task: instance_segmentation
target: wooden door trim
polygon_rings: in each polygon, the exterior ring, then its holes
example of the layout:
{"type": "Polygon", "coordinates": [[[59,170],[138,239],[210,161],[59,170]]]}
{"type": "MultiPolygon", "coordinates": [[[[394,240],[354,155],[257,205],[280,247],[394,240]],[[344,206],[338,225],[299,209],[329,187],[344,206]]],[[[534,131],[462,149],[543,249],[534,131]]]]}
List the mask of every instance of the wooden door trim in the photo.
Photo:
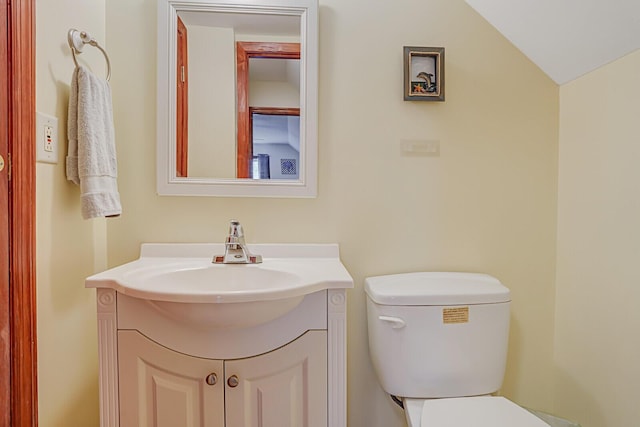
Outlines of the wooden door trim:
{"type": "Polygon", "coordinates": [[[176,111],[176,127],[177,131],[176,138],[176,177],[188,177],[188,74],[188,44],[187,40],[188,34],[187,29],[180,17],[178,17],[177,24],[177,45],[176,96],[177,100],[176,111]]]}
{"type": "Polygon", "coordinates": [[[37,374],[35,244],[35,43],[34,35],[35,11],[35,0],[12,0],[9,7],[9,53],[10,59],[9,78],[11,82],[9,97],[9,152],[11,157],[9,190],[10,274],[9,284],[11,361],[11,427],[37,427],[37,374]]]}
{"type": "Polygon", "coordinates": [[[249,112],[250,110],[250,117],[254,114],[277,115],[300,116],[300,108],[284,107],[250,107],[249,112]]]}
{"type": "MultiPolygon", "coordinates": [[[[10,375],[11,361],[10,322],[9,309],[9,288],[8,284],[9,270],[9,240],[8,209],[8,197],[9,191],[6,169],[0,172],[0,198],[0,210],[2,214],[0,218],[0,271],[2,275],[0,282],[0,426],[10,426],[11,400],[10,375]]],[[[8,31],[6,30],[8,21],[8,9],[4,3],[0,10],[0,18],[3,28],[0,33],[0,153],[5,163],[5,169],[8,156],[9,126],[9,116],[8,95],[10,82],[8,64],[8,31]]]]}
{"type": "Polygon", "coordinates": [[[250,160],[253,155],[251,139],[249,95],[249,59],[253,57],[258,58],[300,59],[300,43],[247,42],[236,42],[237,110],[237,153],[236,178],[250,178],[250,160]]]}

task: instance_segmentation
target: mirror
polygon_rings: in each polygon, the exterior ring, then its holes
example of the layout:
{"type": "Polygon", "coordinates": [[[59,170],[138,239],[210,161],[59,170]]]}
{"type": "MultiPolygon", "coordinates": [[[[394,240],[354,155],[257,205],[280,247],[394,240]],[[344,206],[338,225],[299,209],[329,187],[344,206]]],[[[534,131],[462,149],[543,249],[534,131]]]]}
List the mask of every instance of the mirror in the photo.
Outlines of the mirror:
{"type": "Polygon", "coordinates": [[[157,188],[160,195],[196,195],[258,197],[316,197],[317,188],[317,71],[318,41],[317,0],[252,0],[231,4],[213,0],[186,1],[158,0],[158,11],[157,188]]]}

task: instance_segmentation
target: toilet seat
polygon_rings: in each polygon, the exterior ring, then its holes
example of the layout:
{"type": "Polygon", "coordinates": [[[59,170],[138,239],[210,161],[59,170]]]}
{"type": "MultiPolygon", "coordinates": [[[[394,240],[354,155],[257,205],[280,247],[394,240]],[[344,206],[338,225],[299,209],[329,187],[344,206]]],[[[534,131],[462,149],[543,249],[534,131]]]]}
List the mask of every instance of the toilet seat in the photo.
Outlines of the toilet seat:
{"type": "Polygon", "coordinates": [[[422,400],[422,409],[418,415],[419,399],[405,399],[405,407],[410,427],[514,427],[550,427],[548,424],[523,408],[503,397],[485,396],[478,396],[474,397],[427,399],[422,400]]]}

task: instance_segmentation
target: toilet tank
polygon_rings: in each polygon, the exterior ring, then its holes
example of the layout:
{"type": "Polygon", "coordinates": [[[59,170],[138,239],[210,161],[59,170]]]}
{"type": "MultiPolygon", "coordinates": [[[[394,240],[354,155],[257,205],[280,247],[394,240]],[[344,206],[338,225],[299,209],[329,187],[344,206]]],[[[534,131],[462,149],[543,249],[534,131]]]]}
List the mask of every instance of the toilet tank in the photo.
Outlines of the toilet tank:
{"type": "Polygon", "coordinates": [[[434,398],[482,395],[493,393],[500,388],[504,376],[508,343],[510,291],[491,275],[470,273],[421,272],[372,277],[365,279],[370,355],[375,371],[384,390],[392,395],[413,398],[434,398]]]}

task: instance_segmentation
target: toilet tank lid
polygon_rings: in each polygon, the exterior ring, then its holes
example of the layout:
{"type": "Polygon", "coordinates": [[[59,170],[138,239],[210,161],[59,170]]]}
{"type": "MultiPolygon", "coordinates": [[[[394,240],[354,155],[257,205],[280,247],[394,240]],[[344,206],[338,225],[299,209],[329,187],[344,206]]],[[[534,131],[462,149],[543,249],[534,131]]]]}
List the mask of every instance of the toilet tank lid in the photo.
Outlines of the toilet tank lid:
{"type": "Polygon", "coordinates": [[[510,301],[510,291],[496,278],[486,274],[474,273],[440,272],[417,272],[371,277],[365,279],[365,291],[370,299],[376,303],[383,305],[413,305],[417,306],[442,305],[459,305],[497,303],[510,301]]]}

